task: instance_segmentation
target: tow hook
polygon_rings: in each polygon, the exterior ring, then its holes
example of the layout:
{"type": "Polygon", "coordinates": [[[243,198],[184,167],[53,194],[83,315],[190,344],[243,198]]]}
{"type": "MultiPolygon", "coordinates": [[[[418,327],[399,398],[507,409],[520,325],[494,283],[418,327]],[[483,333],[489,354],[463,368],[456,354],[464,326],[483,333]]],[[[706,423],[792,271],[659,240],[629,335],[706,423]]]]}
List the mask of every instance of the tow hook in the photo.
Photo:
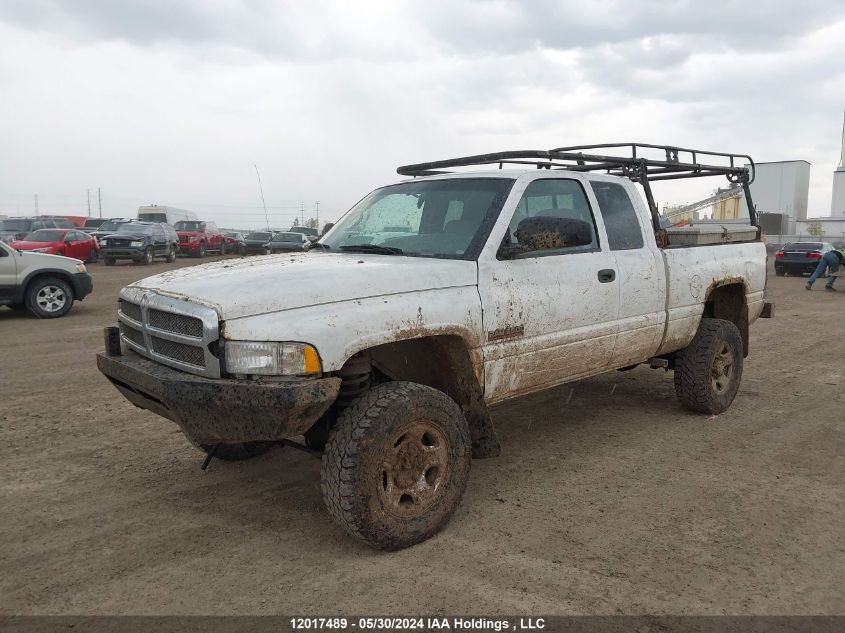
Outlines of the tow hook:
{"type": "Polygon", "coordinates": [[[217,442],[219,443],[214,444],[212,448],[208,452],[202,464],[201,469],[202,471],[206,471],[218,448],[220,447],[221,443],[217,442]]]}

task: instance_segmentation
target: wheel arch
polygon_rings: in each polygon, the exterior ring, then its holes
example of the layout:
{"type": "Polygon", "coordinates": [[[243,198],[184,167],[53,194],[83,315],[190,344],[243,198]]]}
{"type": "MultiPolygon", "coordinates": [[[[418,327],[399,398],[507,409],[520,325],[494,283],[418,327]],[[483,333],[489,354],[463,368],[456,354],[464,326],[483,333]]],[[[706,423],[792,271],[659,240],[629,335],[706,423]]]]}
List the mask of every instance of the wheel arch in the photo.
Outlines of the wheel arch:
{"type": "Polygon", "coordinates": [[[730,278],[714,282],[707,291],[702,318],[715,318],[730,321],[736,326],[740,333],[743,345],[743,354],[746,358],[749,353],[749,332],[747,294],[746,283],[741,279],[730,278]]]}
{"type": "Polygon", "coordinates": [[[347,359],[344,366],[363,355],[369,358],[374,368],[389,379],[419,383],[442,391],[458,404],[471,428],[473,458],[495,457],[500,454],[500,446],[483,395],[483,362],[480,349],[470,347],[462,336],[455,334],[439,334],[399,340],[366,348],[347,359]]]}
{"type": "Polygon", "coordinates": [[[74,291],[73,277],[70,272],[60,269],[52,268],[46,269],[38,269],[29,273],[19,285],[14,300],[16,304],[24,304],[26,293],[31,283],[43,277],[59,277],[69,285],[72,291],[74,291]]]}

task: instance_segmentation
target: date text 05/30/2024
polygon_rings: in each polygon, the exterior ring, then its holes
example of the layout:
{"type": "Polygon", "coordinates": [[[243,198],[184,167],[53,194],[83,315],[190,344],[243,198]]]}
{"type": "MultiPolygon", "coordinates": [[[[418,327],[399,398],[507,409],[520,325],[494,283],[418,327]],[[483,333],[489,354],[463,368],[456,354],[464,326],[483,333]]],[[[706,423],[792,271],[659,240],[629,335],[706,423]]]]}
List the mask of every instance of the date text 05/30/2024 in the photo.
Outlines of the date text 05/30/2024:
{"type": "Polygon", "coordinates": [[[419,630],[423,631],[442,630],[469,631],[493,631],[497,632],[515,630],[544,630],[546,621],[542,618],[518,618],[511,620],[489,618],[443,617],[372,617],[350,618],[326,617],[295,617],[290,620],[291,628],[296,631],[313,630],[353,630],[376,631],[419,630]]]}

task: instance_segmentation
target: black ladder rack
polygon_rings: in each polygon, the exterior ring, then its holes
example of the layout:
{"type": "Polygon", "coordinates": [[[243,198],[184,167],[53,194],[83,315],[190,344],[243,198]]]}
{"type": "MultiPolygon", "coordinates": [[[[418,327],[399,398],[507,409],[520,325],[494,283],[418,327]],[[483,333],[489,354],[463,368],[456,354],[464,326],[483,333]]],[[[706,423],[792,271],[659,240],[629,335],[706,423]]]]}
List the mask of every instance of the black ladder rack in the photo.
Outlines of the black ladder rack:
{"type": "Polygon", "coordinates": [[[401,176],[428,176],[449,173],[452,168],[497,164],[501,170],[505,164],[531,166],[541,169],[565,170],[578,172],[603,171],[611,175],[629,178],[643,187],[650,210],[655,231],[660,230],[659,216],[649,182],[723,175],[732,183],[740,184],[744,191],[751,224],[757,227],[757,219],[749,187],[755,176],[754,162],[748,155],[717,152],[643,143],[608,143],[603,144],[562,147],[549,150],[518,150],[468,156],[431,162],[400,166],[396,170],[401,176]],[[625,151],[624,155],[605,154],[606,150],[625,151]],[[659,159],[644,154],[663,153],[659,159]]]}

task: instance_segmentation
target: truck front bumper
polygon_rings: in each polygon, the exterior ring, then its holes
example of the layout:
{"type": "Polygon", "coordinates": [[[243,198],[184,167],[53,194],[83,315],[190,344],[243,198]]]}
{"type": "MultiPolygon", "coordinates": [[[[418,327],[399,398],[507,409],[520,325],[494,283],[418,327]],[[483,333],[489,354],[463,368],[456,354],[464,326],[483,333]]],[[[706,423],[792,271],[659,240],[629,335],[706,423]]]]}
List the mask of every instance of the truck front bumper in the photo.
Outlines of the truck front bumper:
{"type": "Polygon", "coordinates": [[[278,440],[301,435],[313,425],[335,400],[341,383],[340,378],[268,380],[210,379],[185,373],[159,364],[125,349],[121,355],[110,356],[105,353],[97,354],[97,367],[127,399],[137,407],[149,410],[176,423],[190,440],[196,444],[234,443],[278,440]]]}

